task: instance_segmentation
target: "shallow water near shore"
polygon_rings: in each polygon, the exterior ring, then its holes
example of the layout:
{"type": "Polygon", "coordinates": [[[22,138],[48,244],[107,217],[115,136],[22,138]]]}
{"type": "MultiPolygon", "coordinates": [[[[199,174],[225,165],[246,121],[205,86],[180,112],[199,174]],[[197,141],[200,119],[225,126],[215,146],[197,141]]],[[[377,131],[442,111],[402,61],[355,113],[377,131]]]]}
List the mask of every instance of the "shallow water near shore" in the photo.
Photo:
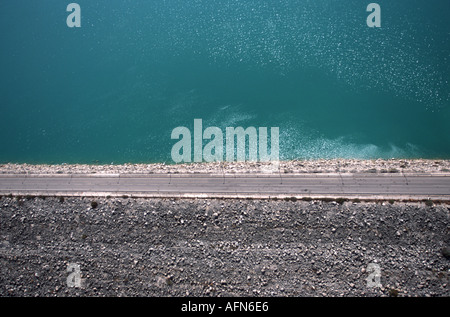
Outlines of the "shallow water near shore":
{"type": "Polygon", "coordinates": [[[225,131],[225,127],[280,127],[280,160],[326,158],[366,159],[381,158],[450,158],[450,108],[449,5],[444,1],[378,1],[382,10],[382,28],[369,28],[366,24],[366,4],[359,1],[192,1],[78,1],[82,9],[82,28],[67,28],[67,3],[51,0],[43,2],[28,1],[0,3],[0,68],[0,103],[2,111],[0,118],[0,162],[58,164],[163,163],[172,163],[171,150],[176,141],[171,139],[172,130],[181,125],[193,129],[194,118],[202,118],[204,127],[215,126],[225,131]]]}

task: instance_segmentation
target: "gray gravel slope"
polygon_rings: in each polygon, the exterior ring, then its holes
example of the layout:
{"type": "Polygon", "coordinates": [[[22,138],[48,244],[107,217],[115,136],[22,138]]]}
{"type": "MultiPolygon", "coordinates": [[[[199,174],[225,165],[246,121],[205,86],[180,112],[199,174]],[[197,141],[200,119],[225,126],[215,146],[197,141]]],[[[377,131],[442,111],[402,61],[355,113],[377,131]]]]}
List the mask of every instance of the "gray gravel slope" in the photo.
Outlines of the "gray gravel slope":
{"type": "Polygon", "coordinates": [[[422,203],[368,203],[307,201],[227,200],[114,199],[60,198],[2,197],[0,203],[0,296],[449,296],[449,259],[445,257],[446,248],[449,244],[449,205],[426,206],[422,203]],[[78,265],[81,272],[67,272],[70,264],[78,265]],[[81,284],[74,284],[73,273],[81,277],[81,284]],[[95,209],[90,205],[94,199],[98,204],[95,209]],[[372,271],[373,264],[380,270],[372,271]],[[375,287],[369,282],[380,282],[375,287]]]}

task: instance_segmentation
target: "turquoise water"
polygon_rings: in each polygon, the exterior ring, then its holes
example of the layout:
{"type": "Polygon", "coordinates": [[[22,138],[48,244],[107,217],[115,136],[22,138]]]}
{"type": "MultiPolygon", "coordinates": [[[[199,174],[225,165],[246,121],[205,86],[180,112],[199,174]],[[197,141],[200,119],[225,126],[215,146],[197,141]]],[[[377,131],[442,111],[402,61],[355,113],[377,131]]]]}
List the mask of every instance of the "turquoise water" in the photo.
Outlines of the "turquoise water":
{"type": "Polygon", "coordinates": [[[381,7],[381,28],[369,28],[366,24],[368,1],[356,0],[266,0],[167,0],[77,1],[81,8],[81,28],[69,28],[66,24],[68,2],[53,0],[1,0],[0,5],[0,162],[54,163],[171,162],[171,148],[177,142],[170,137],[173,129],[181,125],[193,129],[194,118],[203,119],[203,126],[231,127],[280,127],[280,159],[343,158],[450,158],[450,2],[442,0],[414,0],[378,1],[381,7]]]}

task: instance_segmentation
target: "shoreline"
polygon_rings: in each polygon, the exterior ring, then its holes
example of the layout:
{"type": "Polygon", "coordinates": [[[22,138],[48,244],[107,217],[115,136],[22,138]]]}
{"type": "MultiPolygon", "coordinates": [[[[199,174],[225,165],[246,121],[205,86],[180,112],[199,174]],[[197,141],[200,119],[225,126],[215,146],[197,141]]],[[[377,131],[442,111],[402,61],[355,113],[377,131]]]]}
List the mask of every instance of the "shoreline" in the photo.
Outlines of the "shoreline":
{"type": "Polygon", "coordinates": [[[192,174],[197,173],[218,174],[229,173],[233,174],[262,173],[300,174],[309,173],[430,173],[435,174],[450,173],[450,160],[416,159],[378,159],[370,160],[348,159],[319,159],[317,160],[297,160],[274,162],[223,162],[176,164],[155,163],[147,164],[102,164],[98,165],[90,164],[42,164],[12,163],[0,164],[0,174],[159,174],[192,174]]]}
{"type": "MultiPolygon", "coordinates": [[[[237,197],[223,198],[149,198],[126,196],[26,196],[0,195],[0,223],[7,224],[1,227],[0,252],[3,258],[3,285],[0,289],[0,296],[25,297],[39,296],[72,297],[112,296],[243,297],[247,296],[284,297],[403,297],[448,296],[448,266],[450,247],[447,229],[449,206],[437,201],[410,201],[313,198],[307,199],[250,199],[237,197]],[[74,264],[80,268],[81,278],[79,287],[69,287],[67,267],[74,264]],[[380,284],[375,287],[368,284],[373,263],[380,268],[380,284]]],[[[171,173],[177,172],[200,173],[207,171],[248,172],[267,170],[270,164],[255,163],[170,165],[158,164],[92,165],[46,165],[8,164],[0,165],[0,175],[24,173],[73,173],[171,173]]],[[[426,160],[318,160],[280,162],[276,173],[314,172],[325,173],[337,168],[341,172],[359,171],[373,173],[405,173],[409,172],[443,174],[449,169],[450,161],[426,160]]]]}

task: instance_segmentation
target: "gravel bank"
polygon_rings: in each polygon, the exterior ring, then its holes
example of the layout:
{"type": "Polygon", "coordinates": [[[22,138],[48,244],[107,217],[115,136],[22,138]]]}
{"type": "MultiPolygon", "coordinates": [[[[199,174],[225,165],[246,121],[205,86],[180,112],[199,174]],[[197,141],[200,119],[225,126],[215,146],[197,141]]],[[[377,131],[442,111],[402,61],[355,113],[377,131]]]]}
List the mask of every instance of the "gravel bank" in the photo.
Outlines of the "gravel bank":
{"type": "Polygon", "coordinates": [[[349,173],[450,173],[450,160],[427,160],[423,159],[405,160],[339,160],[300,160],[273,162],[264,163],[262,162],[238,162],[206,163],[179,164],[175,165],[159,164],[87,165],[79,164],[41,165],[19,164],[6,164],[0,165],[0,174],[16,173],[25,174],[52,174],[56,173],[67,174],[75,174],[79,173],[88,174],[95,173],[108,174],[127,173],[125,174],[138,173],[232,173],[349,173]]]}
{"type": "Polygon", "coordinates": [[[446,247],[450,246],[449,227],[449,205],[442,204],[430,206],[423,203],[369,203],[308,201],[222,200],[118,199],[97,199],[77,198],[41,198],[1,197],[0,202],[0,296],[350,296],[449,296],[449,261],[446,247]],[[70,273],[66,270],[71,263],[80,267],[81,287],[69,287],[67,281],[70,273]],[[368,288],[367,279],[371,273],[371,262],[380,268],[380,285],[368,288]]]}

